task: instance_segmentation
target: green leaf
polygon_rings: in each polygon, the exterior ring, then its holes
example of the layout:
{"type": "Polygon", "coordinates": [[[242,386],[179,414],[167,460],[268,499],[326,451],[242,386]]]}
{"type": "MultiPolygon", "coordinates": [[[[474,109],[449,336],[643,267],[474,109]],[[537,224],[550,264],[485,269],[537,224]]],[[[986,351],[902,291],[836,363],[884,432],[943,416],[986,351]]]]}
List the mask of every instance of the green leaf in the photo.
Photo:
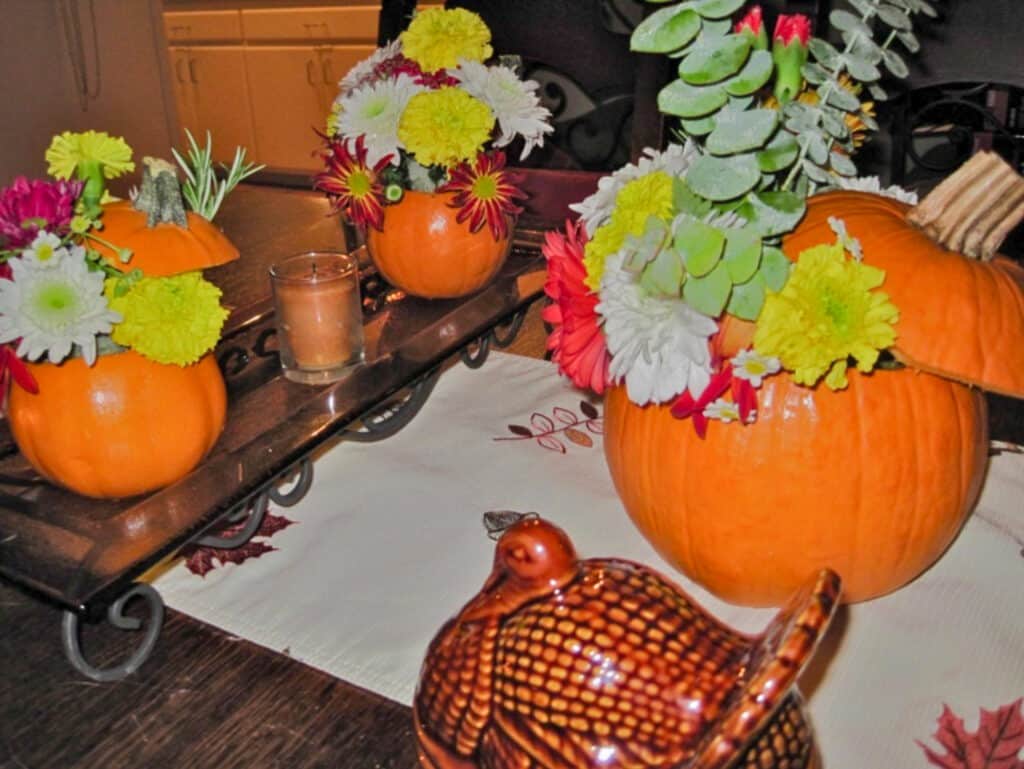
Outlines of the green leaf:
{"type": "Polygon", "coordinates": [[[827,162],[829,150],[825,140],[822,135],[816,132],[809,132],[801,136],[799,140],[802,144],[806,145],[806,154],[816,165],[822,165],[827,162]]]}
{"type": "Polygon", "coordinates": [[[917,37],[911,32],[898,32],[897,37],[903,44],[906,49],[911,53],[917,53],[920,49],[920,43],[917,37]]]}
{"type": "Polygon", "coordinates": [[[849,177],[856,176],[858,171],[855,165],[847,154],[833,151],[830,156],[830,164],[832,169],[841,175],[849,177]]]}
{"type": "Polygon", "coordinates": [[[745,35],[729,35],[717,40],[699,41],[681,62],[679,68],[679,76],[692,85],[705,85],[718,82],[740,71],[749,56],[751,48],[751,39],[745,35]]]}
{"type": "Polygon", "coordinates": [[[880,5],[877,11],[878,17],[884,22],[895,29],[901,31],[909,31],[913,29],[913,24],[908,14],[898,9],[888,5],[880,5]]]}
{"type": "Polygon", "coordinates": [[[723,112],[718,115],[715,129],[706,140],[706,149],[711,153],[717,155],[731,155],[763,147],[777,128],[779,116],[778,111],[770,109],[757,109],[741,112],[723,112]]]}
{"type": "Polygon", "coordinates": [[[799,154],[799,146],[794,135],[780,130],[772,139],[766,148],[757,154],[757,159],[759,167],[762,172],[769,173],[777,172],[789,167],[795,161],[799,154]]]}
{"type": "Polygon", "coordinates": [[[726,234],[726,244],[722,259],[728,268],[730,280],[735,284],[743,283],[749,280],[756,272],[760,262],[762,247],[761,233],[753,227],[748,226],[740,229],[728,230],[726,234]]]}
{"type": "Polygon", "coordinates": [[[793,192],[785,191],[762,191],[749,196],[740,210],[740,214],[753,224],[765,237],[781,235],[792,231],[803,217],[806,209],[804,197],[793,192]]]}
{"type": "Polygon", "coordinates": [[[868,86],[868,90],[873,99],[880,101],[888,100],[888,93],[881,86],[876,83],[870,83],[868,86]]]}
{"type": "Polygon", "coordinates": [[[721,314],[725,307],[732,290],[732,282],[729,278],[728,270],[725,264],[721,262],[710,273],[702,277],[690,277],[684,285],[683,296],[686,302],[696,310],[710,317],[715,318],[721,314]]]}
{"type": "Polygon", "coordinates": [[[901,56],[890,48],[883,51],[883,61],[886,67],[895,77],[902,78],[906,78],[909,73],[908,67],[901,56]]]}
{"type": "Polygon", "coordinates": [[[809,50],[814,59],[824,67],[829,69],[833,69],[839,60],[840,54],[831,44],[826,41],[816,37],[812,37],[809,42],[809,50]]]}
{"type": "Polygon", "coordinates": [[[720,19],[729,16],[743,6],[746,0],[700,0],[695,7],[697,11],[702,17],[713,19],[720,19]]]}
{"type": "Polygon", "coordinates": [[[708,116],[708,117],[692,119],[681,119],[681,126],[683,131],[690,136],[704,136],[714,130],[716,124],[716,120],[714,116],[708,116]]]}
{"type": "Polygon", "coordinates": [[[736,198],[753,189],[760,179],[760,169],[755,155],[747,154],[722,158],[711,156],[704,156],[697,158],[688,170],[686,176],[687,182],[693,191],[711,201],[723,201],[736,198]]]}
{"type": "Polygon", "coordinates": [[[826,170],[821,168],[808,158],[803,161],[802,168],[803,172],[814,182],[818,184],[830,184],[832,179],[826,170]]]}
{"type": "Polygon", "coordinates": [[[641,286],[650,293],[678,296],[684,276],[680,254],[673,248],[663,248],[657,255],[644,269],[641,274],[640,281],[641,286]]]}
{"type": "Polygon", "coordinates": [[[782,251],[775,247],[768,246],[764,248],[761,261],[761,265],[758,272],[764,278],[766,289],[776,292],[781,291],[788,279],[792,264],[782,251]]]}
{"type": "Polygon", "coordinates": [[[850,54],[845,59],[848,70],[851,76],[857,80],[864,82],[869,82],[877,80],[881,77],[881,72],[875,65],[868,60],[864,58],[850,54]]]}
{"type": "Polygon", "coordinates": [[[686,118],[696,118],[705,116],[721,108],[728,100],[728,95],[723,87],[719,85],[704,87],[696,87],[679,80],[675,80],[660,91],[658,97],[658,107],[661,112],[668,114],[686,118]]]}
{"type": "Polygon", "coordinates": [[[845,112],[827,106],[821,113],[821,122],[822,126],[830,136],[841,141],[846,139],[849,135],[849,128],[845,121],[845,112]]]}
{"type": "Polygon", "coordinates": [[[841,32],[853,34],[858,34],[871,38],[871,29],[860,18],[849,12],[841,9],[832,11],[829,16],[830,25],[841,32]]]}
{"type": "Polygon", "coordinates": [[[727,312],[744,320],[756,321],[764,305],[766,284],[764,276],[760,273],[756,273],[751,279],[744,283],[734,286],[726,308],[727,312]]]}
{"type": "Polygon", "coordinates": [[[724,84],[728,93],[735,96],[746,96],[754,93],[768,82],[774,69],[772,57],[770,51],[754,50],[740,72],[724,84]]]}
{"type": "Polygon", "coordinates": [[[883,49],[879,46],[870,38],[858,37],[848,42],[849,48],[849,54],[866,60],[876,65],[881,62],[882,58],[883,49]]]}
{"type": "Polygon", "coordinates": [[[725,246],[725,236],[720,230],[695,219],[686,218],[675,227],[674,246],[683,256],[687,273],[691,276],[701,277],[712,271],[719,262],[725,246]]]}
{"type": "Polygon", "coordinates": [[[720,40],[732,32],[732,24],[731,19],[727,18],[719,20],[705,18],[702,29],[700,39],[711,41],[720,40]]]}
{"type": "Polygon", "coordinates": [[[823,83],[829,78],[829,74],[820,64],[813,62],[808,62],[802,69],[802,73],[806,81],[813,85],[819,85],[823,83]]]}
{"type": "Polygon", "coordinates": [[[702,219],[712,208],[711,202],[694,193],[689,187],[684,180],[678,177],[673,177],[673,207],[676,212],[688,214],[696,219],[702,219]]]}
{"type": "Polygon", "coordinates": [[[633,51],[648,53],[666,53],[680,49],[692,41],[701,30],[701,17],[685,3],[658,10],[640,23],[632,33],[630,46],[633,51]]]}
{"type": "Polygon", "coordinates": [[[831,82],[821,86],[818,90],[819,97],[826,93],[825,102],[839,108],[849,112],[858,111],[860,108],[860,103],[857,97],[835,83],[831,82]]]}

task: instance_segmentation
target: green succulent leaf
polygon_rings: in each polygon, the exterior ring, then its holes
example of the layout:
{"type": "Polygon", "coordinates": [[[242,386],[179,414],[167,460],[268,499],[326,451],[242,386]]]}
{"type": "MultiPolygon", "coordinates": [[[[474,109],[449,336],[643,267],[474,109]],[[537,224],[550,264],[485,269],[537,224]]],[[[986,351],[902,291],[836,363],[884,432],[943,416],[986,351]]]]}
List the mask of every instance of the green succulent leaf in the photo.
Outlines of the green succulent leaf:
{"type": "Polygon", "coordinates": [[[728,93],[735,96],[746,96],[754,93],[768,82],[774,69],[773,60],[770,51],[754,50],[739,73],[724,84],[728,93]]]}
{"type": "Polygon", "coordinates": [[[685,118],[696,118],[705,116],[719,109],[727,103],[728,95],[722,85],[716,85],[704,87],[697,87],[680,80],[675,80],[660,91],[658,97],[658,107],[661,112],[685,118]]]}
{"type": "Polygon", "coordinates": [[[732,24],[731,19],[727,18],[723,19],[715,19],[705,18],[702,29],[700,39],[704,40],[713,41],[720,40],[732,32],[732,24]]]}
{"type": "Polygon", "coordinates": [[[674,247],[683,255],[687,273],[692,277],[701,277],[711,272],[719,262],[725,247],[725,236],[719,229],[695,219],[685,218],[675,226],[674,247]]]}
{"type": "Polygon", "coordinates": [[[743,283],[749,280],[756,272],[760,262],[762,247],[762,240],[760,232],[754,227],[749,226],[738,229],[726,231],[726,244],[722,259],[727,267],[730,279],[734,284],[743,283]]]}
{"type": "Polygon", "coordinates": [[[699,40],[690,52],[681,62],[679,68],[679,77],[692,85],[706,85],[719,82],[724,79],[739,72],[747,60],[751,50],[751,40],[745,35],[729,35],[717,40],[699,40]]]}
{"type": "Polygon", "coordinates": [[[804,215],[806,208],[804,197],[798,193],[786,191],[762,191],[748,196],[738,212],[754,226],[766,237],[781,235],[789,232],[795,228],[804,215]]]}
{"type": "Polygon", "coordinates": [[[712,205],[710,201],[694,193],[683,179],[674,176],[673,183],[673,206],[675,211],[691,216],[696,219],[701,219],[711,211],[712,205]]]}
{"type": "Polygon", "coordinates": [[[739,197],[754,188],[760,180],[760,171],[756,157],[753,153],[722,158],[711,156],[703,156],[696,159],[687,172],[686,181],[694,192],[712,201],[724,201],[739,197]]]}
{"type": "Polygon", "coordinates": [[[689,277],[683,287],[683,297],[688,304],[699,312],[716,319],[725,308],[727,302],[732,291],[733,285],[728,273],[728,269],[724,263],[720,262],[710,273],[701,277],[689,277]]]}
{"type": "Polygon", "coordinates": [[[680,122],[683,131],[690,136],[705,136],[715,129],[716,121],[714,115],[701,118],[689,119],[682,118],[680,122]]]}
{"type": "Polygon", "coordinates": [[[678,296],[684,276],[683,267],[680,255],[674,248],[662,248],[653,260],[643,269],[640,279],[641,286],[651,294],[662,294],[672,296],[678,296]]]}
{"type": "Polygon", "coordinates": [[[799,155],[799,146],[795,136],[785,131],[780,131],[774,136],[765,149],[757,153],[757,159],[760,170],[766,173],[774,173],[790,167],[799,155]]]}
{"type": "Polygon", "coordinates": [[[766,289],[776,292],[781,291],[788,279],[791,268],[791,263],[782,251],[775,247],[769,246],[764,248],[758,274],[764,278],[766,289]]]}
{"type": "Polygon", "coordinates": [[[747,0],[700,0],[696,6],[696,10],[701,16],[711,19],[721,19],[729,16],[742,7],[747,0]]]}
{"type": "Polygon", "coordinates": [[[758,272],[749,280],[742,284],[734,285],[726,309],[728,313],[747,321],[756,321],[762,310],[766,294],[765,290],[766,284],[763,274],[758,272]]]}
{"type": "Polygon", "coordinates": [[[702,22],[697,12],[685,3],[658,10],[640,23],[632,33],[630,44],[631,50],[647,53],[666,53],[681,49],[695,39],[701,30],[702,22]]]}
{"type": "Polygon", "coordinates": [[[763,147],[778,127],[779,113],[771,109],[756,109],[739,112],[728,112],[724,111],[717,116],[716,127],[706,140],[706,147],[709,152],[716,155],[731,155],[763,147]]]}

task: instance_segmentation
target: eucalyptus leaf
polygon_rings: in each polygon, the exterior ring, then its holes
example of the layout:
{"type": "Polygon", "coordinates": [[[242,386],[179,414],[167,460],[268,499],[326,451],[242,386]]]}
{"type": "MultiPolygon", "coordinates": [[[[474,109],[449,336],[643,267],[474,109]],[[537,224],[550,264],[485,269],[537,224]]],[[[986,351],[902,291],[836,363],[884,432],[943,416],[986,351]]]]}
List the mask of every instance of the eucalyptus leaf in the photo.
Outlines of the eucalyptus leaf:
{"type": "Polygon", "coordinates": [[[850,54],[845,57],[846,66],[851,76],[857,80],[864,82],[871,82],[877,80],[881,77],[881,71],[871,62],[864,58],[850,54]]]}
{"type": "Polygon", "coordinates": [[[897,37],[907,50],[911,53],[917,53],[920,49],[920,43],[917,37],[911,32],[898,32],[897,37]]]}
{"type": "Polygon", "coordinates": [[[673,248],[663,248],[657,255],[644,269],[640,277],[640,285],[650,293],[672,296],[678,296],[684,275],[680,254],[673,248]]]}
{"type": "Polygon", "coordinates": [[[764,278],[766,289],[776,292],[781,291],[788,279],[792,264],[782,251],[775,247],[768,246],[764,248],[761,261],[761,265],[758,272],[764,278]]]}
{"type": "Polygon", "coordinates": [[[826,170],[821,168],[810,159],[804,159],[802,166],[802,170],[810,180],[818,184],[828,184],[832,182],[832,179],[826,170]]]}
{"type": "Polygon", "coordinates": [[[883,49],[875,43],[872,39],[863,37],[858,37],[848,42],[849,48],[848,53],[853,56],[869,61],[873,64],[877,65],[882,61],[883,49]]]}
{"type": "Polygon", "coordinates": [[[718,229],[693,218],[684,218],[675,225],[674,248],[683,255],[686,271],[690,276],[701,277],[711,272],[720,261],[725,245],[725,235],[718,229]]]}
{"type": "Polygon", "coordinates": [[[791,166],[799,154],[799,146],[795,137],[787,131],[778,131],[766,148],[757,154],[758,165],[762,172],[771,173],[783,170],[791,166]]]}
{"type": "MultiPolygon", "coordinates": [[[[849,4],[855,9],[863,15],[874,13],[875,3],[871,0],[848,0],[849,4]]],[[[652,0],[648,0],[650,3],[652,0]]]]}
{"type": "Polygon", "coordinates": [[[892,6],[883,4],[878,7],[877,15],[880,19],[891,27],[899,31],[909,31],[913,29],[913,24],[908,14],[892,6]]]}
{"type": "Polygon", "coordinates": [[[830,165],[833,170],[843,176],[850,177],[854,177],[858,175],[858,170],[849,156],[844,153],[833,151],[830,155],[830,165]]]}
{"type": "Polygon", "coordinates": [[[938,13],[928,0],[919,0],[918,4],[921,10],[924,14],[933,18],[938,18],[938,13]]]}
{"type": "Polygon", "coordinates": [[[756,109],[742,112],[721,112],[717,117],[716,127],[706,140],[706,149],[711,153],[717,155],[730,155],[764,147],[778,126],[779,112],[771,109],[756,109]]]}
{"type": "Polygon", "coordinates": [[[818,85],[824,82],[829,78],[829,74],[821,65],[814,62],[809,62],[803,66],[802,73],[806,81],[814,85],[818,85]]]}
{"type": "Polygon", "coordinates": [[[858,35],[870,38],[872,35],[871,29],[859,18],[850,12],[840,9],[831,12],[829,18],[831,25],[839,31],[849,35],[858,35]]]}
{"type": "Polygon", "coordinates": [[[726,244],[722,258],[729,272],[730,280],[735,284],[747,282],[755,273],[760,263],[762,247],[762,240],[760,232],[754,227],[748,226],[738,229],[731,229],[726,232],[726,244]]]}
{"type": "Polygon", "coordinates": [[[739,73],[725,82],[725,87],[728,93],[735,96],[746,96],[754,93],[768,82],[774,70],[773,60],[770,52],[763,50],[754,50],[739,73]]]}
{"type": "Polygon", "coordinates": [[[727,35],[726,37],[712,41],[699,41],[688,55],[680,62],[679,77],[692,85],[706,85],[718,82],[740,71],[747,60],[751,50],[751,39],[745,35],[727,35]]]}
{"type": "Polygon", "coordinates": [[[870,83],[868,86],[868,90],[871,96],[877,101],[883,101],[888,99],[888,93],[883,87],[876,83],[870,83]]]}
{"type": "Polygon", "coordinates": [[[806,208],[804,197],[793,192],[785,191],[763,191],[748,196],[739,212],[752,223],[763,236],[771,237],[788,233],[798,224],[805,214],[806,208]]]}
{"type": "Polygon", "coordinates": [[[726,265],[720,262],[711,272],[702,277],[689,276],[683,288],[683,296],[686,302],[697,311],[716,319],[725,308],[727,302],[732,291],[733,284],[729,277],[726,265]]]}
{"type": "Polygon", "coordinates": [[[834,68],[839,59],[840,55],[838,51],[828,42],[819,38],[812,37],[809,42],[809,50],[814,59],[824,67],[830,69],[834,68]]]}
{"type": "Polygon", "coordinates": [[[846,139],[849,135],[849,129],[845,121],[845,112],[831,108],[822,109],[821,121],[822,127],[834,138],[841,141],[846,139]]]}
{"type": "Polygon", "coordinates": [[[902,57],[897,53],[890,49],[886,49],[883,53],[883,60],[886,67],[895,77],[902,78],[906,78],[909,74],[908,68],[902,57]]]}
{"type": "Polygon", "coordinates": [[[728,95],[723,87],[719,85],[703,87],[692,86],[680,80],[675,80],[660,91],[658,97],[658,107],[661,112],[668,114],[686,118],[696,118],[705,116],[721,108],[728,100],[728,95]]]}
{"type": "Polygon", "coordinates": [[[766,282],[762,273],[758,272],[748,281],[738,285],[734,285],[726,308],[727,312],[741,319],[749,321],[756,321],[760,314],[766,297],[766,282]]]}
{"type": "Polygon", "coordinates": [[[820,133],[812,132],[808,132],[799,137],[800,143],[806,147],[806,154],[816,165],[823,165],[827,162],[829,150],[825,139],[820,133]]]}
{"type": "Polygon", "coordinates": [[[692,119],[681,119],[680,123],[683,130],[688,136],[703,136],[708,134],[715,128],[716,120],[714,116],[708,116],[708,117],[692,119]]]}
{"type": "Polygon", "coordinates": [[[686,181],[694,192],[712,201],[723,201],[736,198],[753,189],[760,179],[760,169],[755,155],[748,154],[722,158],[711,156],[703,156],[696,159],[686,173],[686,181]]]}
{"type": "Polygon", "coordinates": [[[860,101],[856,96],[845,89],[841,86],[833,82],[834,83],[827,83],[818,89],[819,98],[824,97],[825,104],[826,103],[849,112],[854,112],[860,110],[860,101]]]}
{"type": "Polygon", "coordinates": [[[721,19],[729,16],[742,7],[747,0],[699,0],[696,5],[696,10],[701,16],[711,19],[721,19]]]}
{"type": "Polygon", "coordinates": [[[879,125],[873,116],[866,111],[862,110],[859,114],[859,118],[869,130],[874,131],[879,130],[879,125]]]}
{"type": "Polygon", "coordinates": [[[661,9],[644,19],[632,33],[630,44],[632,50],[647,53],[665,53],[677,50],[685,46],[695,38],[701,30],[702,22],[698,13],[684,4],[661,9]]]}

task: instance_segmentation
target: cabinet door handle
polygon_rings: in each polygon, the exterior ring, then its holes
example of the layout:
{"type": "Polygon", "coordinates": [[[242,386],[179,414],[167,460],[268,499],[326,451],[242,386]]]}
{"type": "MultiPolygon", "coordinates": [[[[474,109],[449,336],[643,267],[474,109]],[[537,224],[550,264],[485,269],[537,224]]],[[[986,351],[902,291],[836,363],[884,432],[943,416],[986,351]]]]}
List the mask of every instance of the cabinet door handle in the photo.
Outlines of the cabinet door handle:
{"type": "Polygon", "coordinates": [[[306,67],[307,81],[309,85],[314,86],[317,84],[314,79],[313,68],[314,70],[314,63],[311,59],[306,61],[306,67]]]}
{"type": "Polygon", "coordinates": [[[190,80],[193,84],[198,84],[198,80],[196,72],[196,59],[190,58],[188,62],[188,68],[189,72],[190,80]]]}
{"type": "Polygon", "coordinates": [[[326,58],[322,60],[321,65],[323,79],[323,83],[329,86],[334,84],[334,78],[332,70],[332,64],[331,60],[326,58]]]}
{"type": "Polygon", "coordinates": [[[186,83],[186,80],[184,78],[181,67],[185,63],[183,58],[178,57],[175,62],[175,68],[176,78],[178,82],[182,84],[186,83]]]}

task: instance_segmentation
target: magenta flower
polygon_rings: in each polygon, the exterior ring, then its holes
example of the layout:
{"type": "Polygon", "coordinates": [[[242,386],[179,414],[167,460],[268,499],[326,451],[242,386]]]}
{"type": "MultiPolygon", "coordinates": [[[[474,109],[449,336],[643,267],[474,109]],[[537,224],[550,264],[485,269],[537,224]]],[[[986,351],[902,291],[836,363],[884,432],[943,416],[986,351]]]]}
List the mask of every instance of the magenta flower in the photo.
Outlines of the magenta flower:
{"type": "Polygon", "coordinates": [[[82,181],[60,181],[50,182],[38,180],[29,181],[25,176],[16,178],[10,186],[0,191],[0,234],[6,241],[5,247],[11,249],[21,248],[31,243],[41,229],[62,236],[68,233],[74,212],[74,206],[83,186],[82,181]]]}
{"type": "Polygon", "coordinates": [[[758,50],[767,50],[768,46],[767,33],[763,21],[763,14],[761,6],[756,5],[751,7],[748,11],[735,25],[734,29],[735,33],[740,34],[746,33],[750,35],[752,39],[754,48],[758,50]]]}

